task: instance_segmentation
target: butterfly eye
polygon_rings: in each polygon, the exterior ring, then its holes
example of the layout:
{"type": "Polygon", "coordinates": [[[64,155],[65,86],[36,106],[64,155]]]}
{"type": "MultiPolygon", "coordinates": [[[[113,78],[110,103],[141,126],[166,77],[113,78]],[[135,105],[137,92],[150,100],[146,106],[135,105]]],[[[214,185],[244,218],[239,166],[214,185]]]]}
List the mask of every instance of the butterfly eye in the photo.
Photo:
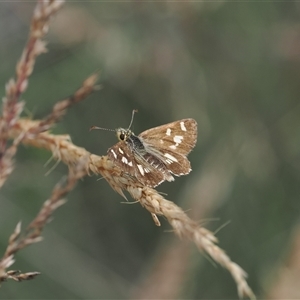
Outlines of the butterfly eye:
{"type": "Polygon", "coordinates": [[[119,136],[120,141],[121,140],[124,140],[125,138],[125,134],[123,133],[122,132],[119,136]]]}

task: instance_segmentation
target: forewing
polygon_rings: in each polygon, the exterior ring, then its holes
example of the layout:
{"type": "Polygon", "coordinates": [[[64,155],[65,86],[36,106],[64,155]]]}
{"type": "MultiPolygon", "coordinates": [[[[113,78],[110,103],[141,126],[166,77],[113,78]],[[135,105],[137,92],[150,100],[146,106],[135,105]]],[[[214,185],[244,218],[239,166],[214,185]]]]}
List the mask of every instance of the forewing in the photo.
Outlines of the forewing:
{"type": "Polygon", "coordinates": [[[157,149],[167,149],[181,154],[186,155],[193,149],[196,143],[197,139],[197,122],[193,119],[183,119],[177,121],[146,130],[139,135],[146,143],[157,149]]]}
{"type": "Polygon", "coordinates": [[[112,161],[125,172],[134,175],[134,161],[130,148],[122,141],[121,141],[116,144],[110,148],[107,151],[109,159],[112,161]]]}

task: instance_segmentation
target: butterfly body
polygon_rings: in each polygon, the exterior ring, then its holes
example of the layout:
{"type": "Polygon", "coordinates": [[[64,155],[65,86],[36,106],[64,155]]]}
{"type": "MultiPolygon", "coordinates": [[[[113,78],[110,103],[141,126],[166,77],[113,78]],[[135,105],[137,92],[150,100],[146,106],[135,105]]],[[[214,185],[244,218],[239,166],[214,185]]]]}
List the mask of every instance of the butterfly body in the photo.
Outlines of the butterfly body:
{"type": "Polygon", "coordinates": [[[186,156],[195,146],[197,138],[197,124],[195,120],[191,119],[184,119],[178,121],[152,128],[143,132],[137,136],[129,129],[120,128],[116,130],[117,136],[120,141],[108,150],[108,157],[119,167],[132,176],[136,177],[140,182],[147,186],[154,187],[166,180],[173,181],[174,179],[173,175],[179,176],[188,174],[191,170],[190,163],[186,156]]]}

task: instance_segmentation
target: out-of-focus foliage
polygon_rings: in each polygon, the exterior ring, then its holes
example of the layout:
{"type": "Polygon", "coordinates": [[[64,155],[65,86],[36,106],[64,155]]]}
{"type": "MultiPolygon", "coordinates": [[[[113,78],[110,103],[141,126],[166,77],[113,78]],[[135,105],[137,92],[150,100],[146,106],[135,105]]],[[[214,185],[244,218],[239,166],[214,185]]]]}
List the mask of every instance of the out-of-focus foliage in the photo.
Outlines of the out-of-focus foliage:
{"type": "MultiPolygon", "coordinates": [[[[177,178],[175,183],[164,183],[158,190],[168,194],[167,198],[179,204],[194,218],[212,230],[216,230],[229,221],[231,222],[219,231],[220,246],[249,273],[249,283],[257,295],[286,297],[274,291],[274,286],[281,284],[282,266],[289,258],[300,211],[300,186],[299,182],[300,156],[300,4],[291,2],[211,2],[134,2],[69,2],[53,20],[49,36],[48,53],[39,58],[27,91],[24,95],[28,116],[43,117],[56,101],[72,93],[86,77],[96,70],[101,70],[101,90],[85,101],[72,108],[54,132],[70,134],[73,143],[97,154],[105,154],[107,149],[117,141],[113,134],[103,131],[87,132],[91,124],[109,128],[126,127],[129,123],[132,109],[138,109],[133,128],[136,134],[146,129],[182,118],[194,117],[200,126],[197,146],[190,156],[194,172],[184,178],[177,178]]],[[[145,297],[176,275],[178,281],[169,297],[196,299],[237,298],[235,285],[229,274],[220,268],[216,268],[191,245],[176,241],[176,237],[167,232],[169,225],[163,219],[161,229],[155,226],[150,215],[137,204],[119,204],[124,200],[113,192],[105,181],[86,177],[69,196],[67,204],[60,208],[44,232],[45,240],[21,252],[13,268],[29,271],[38,271],[43,274],[31,282],[2,284],[0,299],[41,299],[94,298],[103,299],[145,297]],[[170,258],[171,262],[166,276],[155,281],[154,271],[170,258]],[[179,256],[174,254],[175,248],[183,245],[187,248],[179,256]]],[[[0,250],[4,251],[9,236],[20,219],[26,226],[49,195],[54,185],[67,171],[65,166],[60,165],[46,177],[44,175],[55,162],[43,167],[51,155],[47,151],[22,147],[16,158],[16,167],[0,194],[0,250]]],[[[3,96],[5,83],[11,78],[25,42],[34,3],[4,2],[0,4],[0,87],[3,96]]],[[[300,288],[295,284],[295,298],[300,297],[300,288]]]]}

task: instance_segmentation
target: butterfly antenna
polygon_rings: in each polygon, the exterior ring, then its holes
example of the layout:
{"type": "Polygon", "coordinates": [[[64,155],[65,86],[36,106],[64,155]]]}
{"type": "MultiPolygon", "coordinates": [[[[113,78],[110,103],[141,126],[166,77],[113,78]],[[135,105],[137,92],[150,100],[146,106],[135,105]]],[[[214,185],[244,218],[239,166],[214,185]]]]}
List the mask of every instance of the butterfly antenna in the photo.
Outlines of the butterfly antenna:
{"type": "Polygon", "coordinates": [[[132,115],[130,123],[128,129],[130,129],[133,122],[134,116],[134,114],[138,112],[137,108],[136,110],[135,108],[132,112],[132,115]]]}
{"type": "Polygon", "coordinates": [[[97,129],[99,130],[114,131],[116,130],[111,129],[103,128],[95,126],[91,126],[89,130],[89,131],[97,129]]]}

